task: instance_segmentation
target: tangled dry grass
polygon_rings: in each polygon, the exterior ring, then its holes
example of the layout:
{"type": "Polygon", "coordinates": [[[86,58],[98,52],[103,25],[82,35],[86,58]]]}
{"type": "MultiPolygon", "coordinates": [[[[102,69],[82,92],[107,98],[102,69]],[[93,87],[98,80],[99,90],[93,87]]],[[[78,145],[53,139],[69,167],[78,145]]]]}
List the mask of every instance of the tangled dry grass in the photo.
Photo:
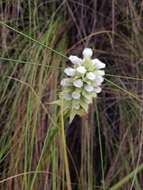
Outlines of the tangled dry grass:
{"type": "Polygon", "coordinates": [[[0,5],[0,117],[0,189],[5,190],[41,190],[79,189],[84,190],[101,189],[105,190],[109,189],[114,190],[143,190],[143,159],[142,155],[143,145],[143,53],[143,30],[142,13],[143,5],[142,1],[129,0],[125,1],[89,0],[80,0],[76,1],[72,0],[53,1],[49,0],[1,0],[0,5]],[[62,77],[64,68],[69,63],[65,56],[72,54],[80,55],[83,47],[93,47],[96,58],[97,56],[107,64],[106,79],[104,83],[103,92],[97,99],[95,103],[90,106],[89,113],[82,118],[77,116],[70,126],[67,120],[64,125],[60,115],[61,111],[56,106],[48,104],[52,101],[56,99],[59,91],[59,83],[62,77]]]}

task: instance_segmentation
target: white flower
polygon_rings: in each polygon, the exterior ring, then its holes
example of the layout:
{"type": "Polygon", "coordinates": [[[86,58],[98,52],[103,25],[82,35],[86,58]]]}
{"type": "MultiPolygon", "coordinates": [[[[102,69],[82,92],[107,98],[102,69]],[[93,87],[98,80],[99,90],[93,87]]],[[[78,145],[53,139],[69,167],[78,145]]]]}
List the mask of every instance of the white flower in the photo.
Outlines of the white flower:
{"type": "Polygon", "coordinates": [[[72,94],[72,98],[75,99],[80,99],[80,95],[81,96],[79,92],[73,92],[72,94]]]}
{"type": "Polygon", "coordinates": [[[89,72],[86,74],[86,78],[90,80],[94,80],[96,77],[94,73],[93,72],[89,72]]]}
{"type": "Polygon", "coordinates": [[[66,78],[62,79],[60,85],[61,83],[61,86],[65,87],[63,86],[67,87],[65,86],[71,86],[72,84],[72,80],[69,78],[66,78]]]}
{"type": "Polygon", "coordinates": [[[101,84],[104,80],[105,79],[101,76],[96,76],[95,81],[96,86],[100,86],[101,84]]]}
{"type": "Polygon", "coordinates": [[[104,76],[105,75],[105,71],[103,70],[96,70],[95,73],[95,75],[104,76]]]}
{"type": "Polygon", "coordinates": [[[93,54],[93,52],[91,48],[85,48],[82,53],[84,58],[87,58],[85,57],[90,58],[93,54]]]}
{"type": "Polygon", "coordinates": [[[87,85],[83,88],[88,92],[92,92],[94,89],[94,87],[89,85],[87,85]]]}
{"type": "Polygon", "coordinates": [[[105,68],[106,65],[98,59],[96,58],[97,59],[92,59],[92,64],[95,65],[96,69],[100,69],[105,68]]]}
{"type": "Polygon", "coordinates": [[[87,70],[86,70],[84,66],[78,66],[80,67],[76,67],[78,68],[76,69],[78,73],[83,74],[85,74],[87,70]]]}
{"type": "Polygon", "coordinates": [[[77,64],[80,65],[82,63],[82,59],[76,56],[71,55],[69,58],[69,59],[73,64],[77,64]]]}
{"type": "Polygon", "coordinates": [[[75,69],[74,69],[70,67],[69,67],[65,69],[64,72],[67,76],[74,76],[75,74],[75,69]]]}
{"type": "Polygon", "coordinates": [[[66,93],[63,95],[64,99],[69,100],[73,99],[72,98],[72,95],[68,93],[66,93]]]}
{"type": "Polygon", "coordinates": [[[102,91],[101,86],[100,88],[99,86],[95,88],[94,91],[96,93],[100,93],[102,91]]]}
{"type": "Polygon", "coordinates": [[[79,79],[77,81],[76,79],[73,83],[73,84],[75,87],[80,88],[83,86],[83,81],[79,79]]]}

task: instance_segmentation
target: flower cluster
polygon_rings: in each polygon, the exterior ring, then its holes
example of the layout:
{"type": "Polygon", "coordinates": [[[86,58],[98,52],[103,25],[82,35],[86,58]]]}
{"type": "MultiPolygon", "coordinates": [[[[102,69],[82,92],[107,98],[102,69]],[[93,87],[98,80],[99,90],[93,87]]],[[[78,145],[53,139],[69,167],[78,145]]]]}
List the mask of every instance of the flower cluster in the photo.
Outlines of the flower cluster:
{"type": "Polygon", "coordinates": [[[61,81],[62,91],[60,95],[60,97],[62,97],[64,104],[64,110],[65,112],[69,112],[70,120],[72,120],[76,114],[82,115],[80,114],[88,111],[88,106],[91,102],[92,104],[92,99],[97,96],[97,94],[101,92],[101,85],[104,80],[104,76],[105,74],[104,70],[100,70],[104,68],[105,68],[105,64],[98,59],[91,59],[93,53],[92,49],[88,48],[85,48],[82,53],[83,53],[83,59],[73,55],[70,56],[69,59],[73,64],[73,67],[67,67],[64,71],[66,78],[65,78],[61,81]]]}

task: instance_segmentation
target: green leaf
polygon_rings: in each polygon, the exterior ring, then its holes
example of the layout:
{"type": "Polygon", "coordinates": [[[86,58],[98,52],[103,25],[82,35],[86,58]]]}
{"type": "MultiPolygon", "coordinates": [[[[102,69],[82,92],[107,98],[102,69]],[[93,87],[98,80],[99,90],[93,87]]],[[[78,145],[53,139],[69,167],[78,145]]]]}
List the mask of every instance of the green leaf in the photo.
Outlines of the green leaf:
{"type": "Polygon", "coordinates": [[[86,99],[82,98],[80,101],[80,106],[86,111],[84,112],[88,112],[88,101],[87,103],[86,99]]]}
{"type": "Polygon", "coordinates": [[[92,93],[92,97],[96,98],[97,96],[97,94],[96,93],[92,93]]]}
{"type": "Polygon", "coordinates": [[[66,93],[71,93],[74,89],[74,87],[72,86],[67,86],[69,87],[65,87],[63,91],[63,93],[68,92],[66,93]]]}
{"type": "Polygon", "coordinates": [[[71,101],[64,101],[63,104],[63,109],[64,111],[71,108],[71,101]]]}
{"type": "Polygon", "coordinates": [[[88,99],[91,97],[91,94],[87,92],[83,89],[82,93],[83,97],[84,97],[88,99]]]}
{"type": "Polygon", "coordinates": [[[75,116],[75,115],[79,114],[77,112],[77,110],[73,109],[71,109],[70,116],[70,121],[69,122],[71,123],[75,116]]]}
{"type": "Polygon", "coordinates": [[[61,106],[61,103],[60,98],[59,100],[53,101],[47,104],[55,104],[61,106]]]}
{"type": "Polygon", "coordinates": [[[92,83],[89,79],[85,78],[83,80],[86,84],[91,85],[92,85],[92,83]]]}

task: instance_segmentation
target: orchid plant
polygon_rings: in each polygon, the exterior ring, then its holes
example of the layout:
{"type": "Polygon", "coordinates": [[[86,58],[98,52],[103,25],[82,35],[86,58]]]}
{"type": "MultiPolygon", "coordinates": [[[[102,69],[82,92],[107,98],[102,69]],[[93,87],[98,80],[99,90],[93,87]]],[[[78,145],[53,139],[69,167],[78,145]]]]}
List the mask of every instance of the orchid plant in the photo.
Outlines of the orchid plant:
{"type": "Polygon", "coordinates": [[[85,48],[82,53],[83,54],[83,58],[82,59],[72,54],[69,58],[73,65],[72,67],[67,67],[64,71],[66,77],[65,78],[61,80],[62,91],[60,93],[59,97],[58,104],[63,104],[63,114],[69,117],[71,122],[75,116],[76,115],[81,115],[86,112],[88,112],[89,103],[90,105],[94,99],[92,98],[96,98],[98,93],[100,93],[102,89],[101,86],[104,80],[105,71],[102,69],[104,69],[106,65],[98,59],[97,58],[93,59],[91,58],[93,54],[93,52],[91,48],[85,48]]]}

